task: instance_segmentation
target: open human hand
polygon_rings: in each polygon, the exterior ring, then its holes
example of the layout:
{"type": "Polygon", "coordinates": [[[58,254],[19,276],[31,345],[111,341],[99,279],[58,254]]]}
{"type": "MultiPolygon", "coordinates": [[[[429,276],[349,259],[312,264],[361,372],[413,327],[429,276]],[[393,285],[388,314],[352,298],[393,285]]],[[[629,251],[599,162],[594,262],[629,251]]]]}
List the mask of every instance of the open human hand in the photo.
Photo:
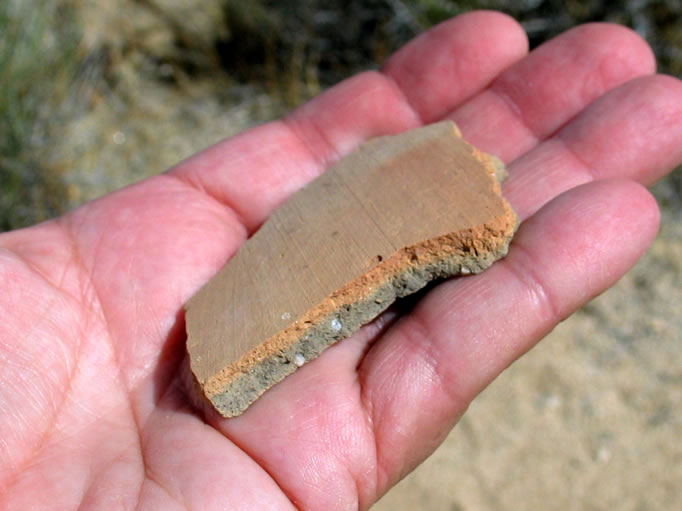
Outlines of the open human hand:
{"type": "Polygon", "coordinates": [[[574,310],[615,282],[642,254],[657,233],[658,206],[645,188],[682,160],[682,85],[673,78],[654,75],[654,59],[647,45],[632,31],[613,25],[582,25],[527,54],[527,37],[516,22],[498,13],[477,12],[455,18],[423,34],[388,60],[382,71],[362,73],[328,90],[281,121],[269,123],[218,144],[162,174],[88,204],[58,219],[0,237],[0,509],[310,509],[315,510],[366,509],[437,447],[474,397],[496,376],[574,310]],[[225,419],[193,409],[181,377],[185,356],[182,306],[235,252],[278,204],[368,137],[397,132],[445,118],[454,119],[468,141],[508,162],[510,175],[503,192],[524,221],[506,258],[481,275],[441,282],[408,311],[390,311],[270,390],[239,418],[225,419]]]}

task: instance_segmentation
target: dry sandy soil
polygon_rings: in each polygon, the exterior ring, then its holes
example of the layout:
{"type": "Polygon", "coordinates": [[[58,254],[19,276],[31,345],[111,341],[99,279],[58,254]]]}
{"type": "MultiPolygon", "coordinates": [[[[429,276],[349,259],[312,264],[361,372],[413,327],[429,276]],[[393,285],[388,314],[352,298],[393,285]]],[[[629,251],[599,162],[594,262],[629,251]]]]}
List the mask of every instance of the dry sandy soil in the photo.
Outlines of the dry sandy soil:
{"type": "MultiPolygon", "coordinates": [[[[428,461],[387,495],[374,509],[479,510],[541,509],[545,510],[612,509],[639,511],[682,509],[682,314],[682,211],[677,204],[665,211],[661,235],[643,261],[616,286],[562,324],[535,349],[508,370],[478,398],[445,443],[428,461]]],[[[116,75],[116,88],[109,87],[106,76],[92,75],[77,94],[88,97],[88,107],[60,127],[53,150],[46,161],[60,170],[69,184],[70,200],[74,204],[163,169],[197,150],[272,115],[280,107],[267,95],[226,82],[204,87],[203,82],[189,83],[167,60],[150,61],[145,55],[163,53],[170,40],[157,15],[132,2],[81,0],[82,14],[87,26],[85,46],[106,48],[107,73],[116,75]],[[156,80],[160,74],[175,80],[173,89],[156,80]],[[126,46],[125,41],[137,40],[137,47],[126,46]],[[138,20],[132,29],[129,19],[138,20]]],[[[187,28],[202,33],[206,19],[193,17],[196,26],[187,28]]],[[[671,192],[664,185],[657,192],[660,198],[671,192]]]]}

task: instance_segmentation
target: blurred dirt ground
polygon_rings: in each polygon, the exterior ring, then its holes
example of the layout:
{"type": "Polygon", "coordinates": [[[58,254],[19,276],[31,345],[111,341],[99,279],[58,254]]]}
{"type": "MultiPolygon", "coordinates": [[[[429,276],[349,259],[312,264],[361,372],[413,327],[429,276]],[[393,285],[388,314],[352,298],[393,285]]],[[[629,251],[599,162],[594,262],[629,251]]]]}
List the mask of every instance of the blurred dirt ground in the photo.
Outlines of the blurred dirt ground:
{"type": "MultiPolygon", "coordinates": [[[[611,20],[634,27],[652,43],[663,71],[679,76],[682,72],[682,6],[678,0],[634,0],[616,3],[603,0],[546,0],[453,2],[445,0],[254,1],[222,0],[5,0],[0,6],[0,85],[9,101],[0,105],[0,228],[27,226],[107,192],[163,170],[212,143],[277,116],[350,73],[381,61],[396,47],[431,24],[474,7],[499,8],[519,18],[534,45],[584,20],[611,20]]],[[[475,402],[443,446],[413,474],[382,499],[375,509],[466,510],[557,509],[682,510],[682,314],[682,176],[678,172],[653,188],[664,210],[661,234],[645,258],[619,284],[574,315],[492,384],[475,402]]]]}

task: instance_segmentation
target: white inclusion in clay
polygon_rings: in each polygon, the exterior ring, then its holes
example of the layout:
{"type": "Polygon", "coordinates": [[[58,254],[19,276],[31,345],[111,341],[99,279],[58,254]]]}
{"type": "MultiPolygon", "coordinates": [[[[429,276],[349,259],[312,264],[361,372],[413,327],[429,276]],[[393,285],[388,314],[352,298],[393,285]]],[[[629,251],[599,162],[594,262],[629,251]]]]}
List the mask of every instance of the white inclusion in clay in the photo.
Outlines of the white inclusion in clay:
{"type": "Polygon", "coordinates": [[[331,329],[337,332],[341,330],[342,326],[341,322],[338,319],[334,318],[331,322],[331,329]]]}
{"type": "Polygon", "coordinates": [[[305,358],[302,354],[298,353],[300,354],[296,354],[294,358],[294,364],[299,367],[301,367],[305,362],[305,358]]]}

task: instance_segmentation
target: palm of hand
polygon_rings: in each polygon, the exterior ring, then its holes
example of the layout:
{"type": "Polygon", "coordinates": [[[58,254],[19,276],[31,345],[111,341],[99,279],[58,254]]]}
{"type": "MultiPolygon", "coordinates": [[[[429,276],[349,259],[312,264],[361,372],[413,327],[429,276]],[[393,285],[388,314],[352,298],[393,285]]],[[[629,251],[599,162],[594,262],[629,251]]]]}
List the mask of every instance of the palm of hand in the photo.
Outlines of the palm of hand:
{"type": "Polygon", "coordinates": [[[651,76],[629,81],[652,71],[651,53],[637,37],[619,27],[587,26],[568,33],[525,58],[525,39],[511,20],[491,13],[475,13],[452,20],[406,47],[387,64],[383,74],[366,73],[337,86],[281,122],[269,124],[218,145],[164,174],[85,206],[55,221],[2,236],[0,243],[0,307],[4,320],[0,327],[0,502],[9,509],[37,508],[262,509],[329,509],[366,508],[436,447],[478,391],[571,311],[614,282],[639,256],[655,234],[658,213],[646,190],[626,181],[587,182],[618,176],[649,183],[680,160],[682,90],[675,80],[651,76]],[[178,375],[185,348],[181,306],[223,264],[276,204],[366,137],[405,129],[445,117],[453,118],[470,141],[512,163],[505,193],[526,223],[519,233],[509,257],[482,275],[441,284],[426,295],[409,314],[397,319],[389,314],[333,348],[268,393],[240,418],[203,417],[191,408],[178,375]]]}

